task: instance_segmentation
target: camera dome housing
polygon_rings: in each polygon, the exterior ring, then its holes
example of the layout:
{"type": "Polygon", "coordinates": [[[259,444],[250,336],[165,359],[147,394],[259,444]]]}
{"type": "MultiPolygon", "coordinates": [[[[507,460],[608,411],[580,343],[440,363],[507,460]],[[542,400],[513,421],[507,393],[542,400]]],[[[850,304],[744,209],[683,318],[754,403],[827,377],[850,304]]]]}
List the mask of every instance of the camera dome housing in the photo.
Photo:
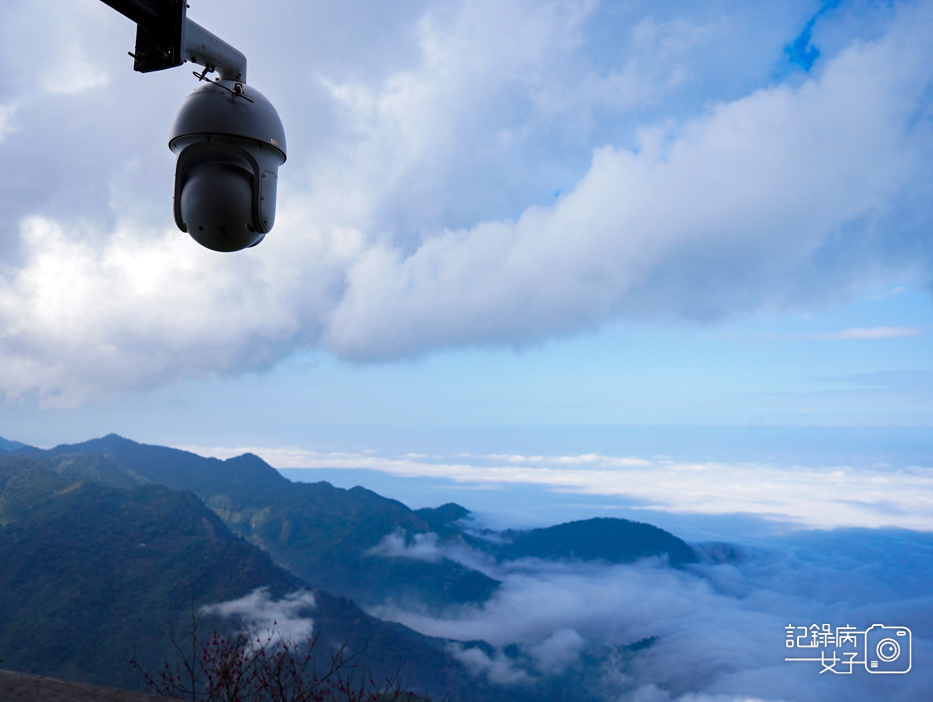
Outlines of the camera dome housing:
{"type": "Polygon", "coordinates": [[[274,226],[278,167],[287,159],[284,129],[275,109],[261,93],[240,81],[204,82],[186,98],[179,111],[170,135],[169,147],[178,156],[175,176],[174,215],[177,226],[202,245],[215,251],[230,252],[257,245],[274,226]]]}

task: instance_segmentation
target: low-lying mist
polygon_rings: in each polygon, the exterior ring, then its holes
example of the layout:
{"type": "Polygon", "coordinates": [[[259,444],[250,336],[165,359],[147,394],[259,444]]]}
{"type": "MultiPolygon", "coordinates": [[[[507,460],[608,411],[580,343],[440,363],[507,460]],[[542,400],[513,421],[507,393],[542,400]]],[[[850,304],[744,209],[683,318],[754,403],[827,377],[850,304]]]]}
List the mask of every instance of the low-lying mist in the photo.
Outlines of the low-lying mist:
{"type": "MultiPolygon", "coordinates": [[[[449,548],[423,537],[406,552],[395,543],[395,557],[432,558],[442,554],[483,570],[504,583],[487,603],[451,608],[440,616],[387,603],[373,613],[430,635],[452,639],[451,651],[475,673],[503,685],[523,685],[561,676],[582,675],[592,692],[607,700],[768,700],[926,700],[933,683],[929,667],[933,626],[933,535],[899,530],[846,529],[826,532],[798,532],[755,547],[733,547],[722,544],[697,545],[701,563],[676,569],[655,558],[625,565],[523,560],[498,564],[459,547],[449,548]],[[871,674],[860,664],[848,675],[822,672],[820,662],[784,661],[802,653],[785,648],[786,628],[828,624],[834,628],[851,624],[861,631],[875,624],[909,627],[913,635],[913,667],[906,675],[871,674]]],[[[390,536],[383,544],[385,556],[394,545],[390,536]]]]}

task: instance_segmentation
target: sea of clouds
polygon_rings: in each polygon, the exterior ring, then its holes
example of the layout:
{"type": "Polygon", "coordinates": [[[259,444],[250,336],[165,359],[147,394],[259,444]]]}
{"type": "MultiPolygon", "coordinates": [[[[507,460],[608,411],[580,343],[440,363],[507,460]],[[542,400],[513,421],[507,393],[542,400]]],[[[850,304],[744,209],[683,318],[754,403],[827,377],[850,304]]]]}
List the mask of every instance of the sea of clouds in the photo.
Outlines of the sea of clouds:
{"type": "MultiPolygon", "coordinates": [[[[483,606],[464,606],[439,617],[386,605],[374,612],[427,634],[465,642],[484,640],[493,646],[492,652],[467,644],[451,645],[451,651],[474,671],[502,684],[520,685],[564,674],[576,666],[591,666],[590,684],[610,700],[728,699],[809,700],[923,700],[933,681],[927,662],[933,653],[933,596],[927,587],[933,572],[933,535],[908,531],[849,529],[830,532],[801,532],[764,546],[725,548],[720,545],[700,545],[701,563],[676,570],[653,558],[630,565],[554,563],[530,559],[502,564],[486,563],[484,570],[504,583],[483,606]],[[826,673],[818,661],[784,661],[788,657],[814,656],[813,650],[787,649],[785,628],[828,624],[834,628],[851,624],[862,631],[876,624],[910,627],[913,635],[913,666],[910,673],[881,675],[856,665],[850,675],[826,673]],[[632,655],[624,648],[647,638],[652,644],[632,655]]],[[[410,557],[425,558],[423,543],[410,557]]],[[[459,558],[456,549],[447,555],[459,558]]]]}
{"type": "Polygon", "coordinates": [[[396,498],[422,480],[445,482],[444,494],[476,510],[465,524],[483,534],[488,527],[541,526],[571,518],[621,516],[660,525],[687,539],[696,549],[701,562],[676,569],[656,557],[631,564],[553,562],[531,559],[500,563],[459,541],[446,542],[435,534],[387,534],[371,553],[372,557],[456,561],[501,581],[501,586],[486,603],[451,607],[441,612],[388,602],[371,610],[373,614],[450,641],[449,651],[474,673],[507,688],[552,683],[582,685],[599,699],[633,702],[768,700],[806,702],[836,698],[856,701],[925,700],[933,683],[929,663],[933,658],[933,529],[929,499],[930,469],[921,466],[815,467],[759,464],[695,463],[590,454],[547,456],[496,454],[450,457],[421,454],[391,457],[374,452],[358,454],[317,454],[295,450],[290,457],[319,469],[281,469],[287,477],[311,481],[348,471],[347,481],[381,472],[397,482],[396,498]],[[794,643],[812,625],[869,630],[874,624],[911,630],[911,670],[903,674],[868,673],[863,664],[828,672],[818,660],[789,661],[785,658],[820,658],[820,649],[787,648],[787,626],[794,626],[794,643]],[[517,508],[509,525],[508,506],[522,504],[521,493],[538,512],[533,522],[517,508]]]}
{"type": "MultiPolygon", "coordinates": [[[[929,665],[933,652],[933,534],[905,530],[848,528],[829,531],[798,531],[751,545],[715,543],[695,544],[701,562],[676,569],[655,557],[632,564],[553,562],[530,559],[499,563],[461,543],[445,543],[432,533],[407,541],[401,534],[389,534],[373,552],[373,557],[456,560],[502,581],[500,588],[484,604],[455,606],[440,614],[386,604],[372,609],[373,614],[449,641],[448,651],[473,673],[504,687],[557,684],[585,685],[588,695],[615,702],[778,700],[806,702],[836,698],[856,701],[925,700],[933,680],[929,665]],[[800,627],[828,625],[865,631],[874,625],[908,628],[911,632],[910,671],[903,674],[870,674],[863,664],[826,670],[818,649],[787,648],[787,627],[792,625],[795,643],[811,642],[800,627]]],[[[282,634],[311,632],[312,620],[306,618],[314,597],[305,592],[277,602],[260,590],[243,599],[207,609],[255,624],[276,621],[282,634]]],[[[905,647],[892,669],[907,668],[905,647]]]]}

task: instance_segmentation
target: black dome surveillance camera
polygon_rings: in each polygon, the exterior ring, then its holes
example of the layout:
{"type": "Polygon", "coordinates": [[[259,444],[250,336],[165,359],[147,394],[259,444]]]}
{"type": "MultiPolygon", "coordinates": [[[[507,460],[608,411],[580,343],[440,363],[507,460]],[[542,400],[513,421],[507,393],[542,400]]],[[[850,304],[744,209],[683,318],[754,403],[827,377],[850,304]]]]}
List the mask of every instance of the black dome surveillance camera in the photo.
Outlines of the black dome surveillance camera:
{"type": "Polygon", "coordinates": [[[143,73],[177,67],[189,60],[205,69],[197,78],[205,82],[189,95],[178,112],[168,145],[177,156],[174,198],[174,216],[177,226],[207,248],[225,253],[257,245],[274,225],[278,167],[286,160],[285,133],[275,109],[262,94],[246,84],[247,59],[244,54],[188,18],[186,0],[102,0],[138,25],[133,69],[143,73]],[[208,79],[206,74],[218,72],[220,80],[208,79]]]}
{"type": "Polygon", "coordinates": [[[186,98],[176,118],[168,145],[178,156],[175,179],[174,214],[176,225],[202,245],[215,251],[230,252],[257,245],[274,225],[278,167],[287,159],[283,126],[274,108],[262,94],[244,83],[230,80],[204,82],[186,98]]]}

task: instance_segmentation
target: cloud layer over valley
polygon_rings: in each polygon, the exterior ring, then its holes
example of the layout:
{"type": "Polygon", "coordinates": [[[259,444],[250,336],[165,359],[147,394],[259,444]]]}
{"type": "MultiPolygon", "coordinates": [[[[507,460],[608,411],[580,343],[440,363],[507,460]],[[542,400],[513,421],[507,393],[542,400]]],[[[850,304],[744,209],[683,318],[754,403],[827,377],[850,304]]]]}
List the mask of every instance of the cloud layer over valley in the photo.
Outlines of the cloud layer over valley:
{"type": "MultiPolygon", "coordinates": [[[[461,547],[437,547],[438,553],[481,569],[504,583],[485,605],[452,608],[442,617],[386,605],[374,612],[430,635],[455,639],[450,650],[475,673],[507,686],[527,686],[559,678],[576,682],[607,700],[648,702],[762,699],[808,702],[833,698],[857,700],[923,700],[933,680],[926,662],[933,656],[930,582],[933,542],[927,534],[890,530],[843,530],[829,533],[805,532],[764,547],[730,549],[715,545],[699,546],[704,562],[676,570],[654,560],[624,565],[543,562],[533,559],[497,564],[477,557],[465,558],[461,547]],[[785,626],[806,627],[830,623],[834,628],[851,625],[862,631],[876,623],[912,629],[913,669],[905,675],[872,675],[861,664],[849,675],[820,674],[821,663],[784,660],[813,652],[787,649],[785,626]]],[[[411,556],[424,559],[424,542],[411,556]]]]}

